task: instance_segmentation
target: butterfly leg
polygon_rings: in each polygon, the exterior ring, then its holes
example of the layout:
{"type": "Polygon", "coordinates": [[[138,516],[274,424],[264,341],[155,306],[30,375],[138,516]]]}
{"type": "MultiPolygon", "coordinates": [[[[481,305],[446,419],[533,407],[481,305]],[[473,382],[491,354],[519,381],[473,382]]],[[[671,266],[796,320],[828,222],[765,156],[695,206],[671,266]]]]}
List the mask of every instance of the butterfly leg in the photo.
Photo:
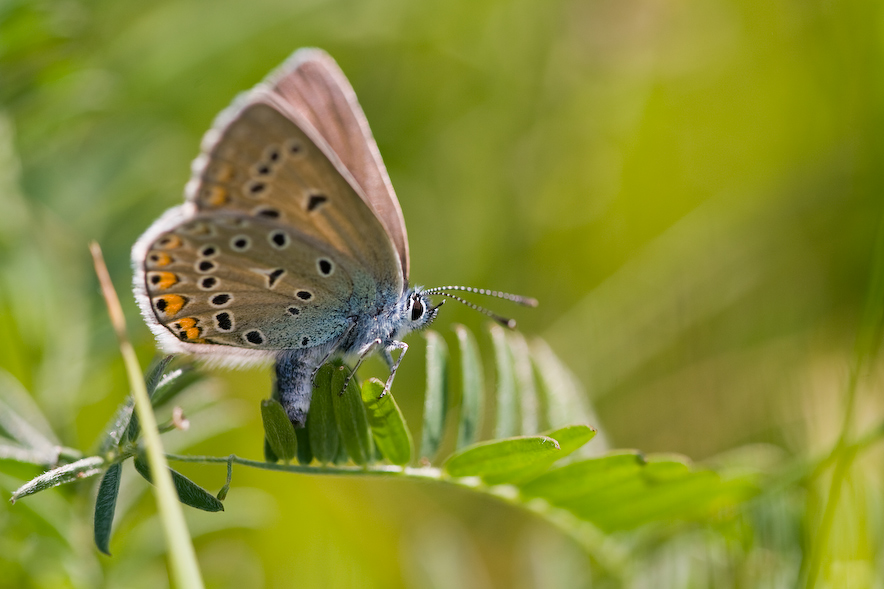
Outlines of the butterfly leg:
{"type": "Polygon", "coordinates": [[[376,346],[381,344],[382,340],[378,338],[374,340],[360,350],[360,354],[355,366],[347,377],[338,396],[343,395],[350,381],[367,356],[371,354],[376,346]]]}
{"type": "Polygon", "coordinates": [[[378,398],[379,399],[384,397],[391,388],[396,372],[403,358],[407,351],[408,346],[405,342],[399,341],[394,341],[384,348],[384,357],[390,367],[390,374],[385,384],[384,390],[378,398]],[[390,353],[392,349],[400,349],[401,351],[398,357],[394,362],[390,353]]]}

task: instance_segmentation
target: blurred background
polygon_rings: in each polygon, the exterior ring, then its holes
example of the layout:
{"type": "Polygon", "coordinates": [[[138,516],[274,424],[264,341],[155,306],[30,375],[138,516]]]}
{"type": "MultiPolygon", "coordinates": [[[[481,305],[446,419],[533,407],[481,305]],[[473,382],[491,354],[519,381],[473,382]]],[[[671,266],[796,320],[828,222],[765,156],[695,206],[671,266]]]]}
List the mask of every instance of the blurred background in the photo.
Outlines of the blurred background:
{"type": "MultiPolygon", "coordinates": [[[[94,277],[86,243],[100,241],[128,315],[130,332],[145,366],[156,349],[130,295],[129,249],[161,211],[178,204],[203,132],[237,93],[249,88],[300,46],[321,46],[338,61],[361,100],[402,205],[410,238],[414,284],[464,284],[532,295],[542,303],[535,311],[484,301],[497,311],[515,316],[527,337],[542,336],[582,382],[612,446],[679,453],[713,464],[737,453],[779,469],[794,459],[823,457],[841,432],[844,390],[869,278],[884,186],[884,85],[881,4],[859,0],[579,0],[418,3],[404,1],[0,0],[0,385],[32,397],[65,445],[88,451],[129,388],[94,277]]],[[[224,514],[187,513],[206,580],[211,587],[589,587],[597,569],[578,545],[546,523],[484,497],[415,483],[283,475],[239,469],[224,514]]],[[[99,557],[90,543],[94,484],[54,491],[0,509],[0,587],[162,587],[168,584],[153,506],[142,481],[129,478],[128,515],[117,522],[112,558],[99,557]]],[[[640,549],[620,580],[631,587],[794,586],[807,540],[813,537],[827,489],[825,477],[761,499],[731,520],[620,543],[640,549]]],[[[849,472],[824,581],[835,588],[882,583],[882,455],[873,448],[849,472]]],[[[214,371],[195,398],[206,407],[189,434],[189,451],[261,457],[260,400],[269,394],[269,370],[214,371]]],[[[396,394],[409,422],[419,423],[423,388],[422,338],[411,336],[412,349],[396,380],[396,394]]],[[[882,371],[877,360],[859,381],[856,433],[881,422],[882,371]]],[[[455,321],[480,329],[483,317],[449,303],[434,326],[452,343],[455,321]]],[[[196,467],[185,472],[214,491],[224,482],[224,468],[196,467]]],[[[5,493],[35,473],[6,473],[0,479],[5,493]]]]}

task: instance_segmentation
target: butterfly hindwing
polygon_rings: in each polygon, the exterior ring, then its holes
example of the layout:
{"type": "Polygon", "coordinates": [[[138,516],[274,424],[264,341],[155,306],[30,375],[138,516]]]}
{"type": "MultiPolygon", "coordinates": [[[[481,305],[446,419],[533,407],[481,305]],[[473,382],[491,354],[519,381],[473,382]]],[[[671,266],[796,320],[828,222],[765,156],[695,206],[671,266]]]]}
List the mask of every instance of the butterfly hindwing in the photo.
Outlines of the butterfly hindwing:
{"type": "Polygon", "coordinates": [[[350,298],[366,280],[338,252],[277,222],[261,218],[251,218],[238,213],[198,214],[165,231],[158,233],[148,246],[145,257],[144,289],[156,320],[183,344],[218,344],[256,350],[297,349],[325,343],[340,335],[347,327],[350,298]]]}

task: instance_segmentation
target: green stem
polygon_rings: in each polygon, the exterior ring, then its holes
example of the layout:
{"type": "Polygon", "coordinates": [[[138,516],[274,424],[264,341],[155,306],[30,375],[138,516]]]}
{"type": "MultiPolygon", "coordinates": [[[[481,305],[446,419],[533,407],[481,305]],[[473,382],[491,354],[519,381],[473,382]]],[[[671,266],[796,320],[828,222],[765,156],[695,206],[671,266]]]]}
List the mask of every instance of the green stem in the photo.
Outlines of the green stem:
{"type": "Polygon", "coordinates": [[[815,535],[816,541],[811,544],[809,559],[805,561],[806,578],[805,589],[814,589],[822,571],[824,557],[828,548],[831,532],[841,493],[841,486],[857,453],[850,442],[851,430],[855,412],[858,383],[863,369],[868,359],[874,355],[879,341],[884,310],[884,222],[883,215],[878,228],[873,254],[870,283],[863,312],[857,334],[853,360],[846,394],[844,414],[839,439],[830,456],[835,462],[825,507],[818,531],[815,535]]]}
{"type": "Polygon", "coordinates": [[[204,587],[194,550],[165,457],[156,420],[146,388],[143,375],[136,355],[127,337],[123,312],[104,263],[99,246],[94,242],[91,247],[96,269],[114,329],[116,333],[135,401],[135,409],[141,424],[142,433],[155,486],[158,509],[165,537],[174,585],[180,589],[200,589],[204,587]]]}
{"type": "Polygon", "coordinates": [[[390,465],[371,465],[363,467],[353,466],[309,466],[294,464],[273,463],[242,458],[235,455],[225,456],[205,456],[170,454],[165,454],[166,458],[170,461],[210,464],[217,463],[231,463],[266,470],[318,475],[359,476],[366,476],[391,475],[419,479],[451,480],[444,478],[441,469],[429,467],[415,468],[390,465]]]}
{"type": "Polygon", "coordinates": [[[548,506],[545,502],[539,501],[524,502],[518,493],[508,486],[489,486],[481,482],[477,477],[457,478],[450,477],[439,468],[429,467],[402,467],[394,465],[342,466],[310,466],[294,464],[273,463],[242,458],[235,455],[220,456],[165,454],[168,461],[209,464],[236,464],[264,470],[316,475],[349,476],[393,476],[416,480],[432,480],[480,491],[500,501],[526,509],[554,526],[584,549],[606,574],[621,577],[627,558],[627,550],[588,523],[580,521],[568,512],[548,506]]]}

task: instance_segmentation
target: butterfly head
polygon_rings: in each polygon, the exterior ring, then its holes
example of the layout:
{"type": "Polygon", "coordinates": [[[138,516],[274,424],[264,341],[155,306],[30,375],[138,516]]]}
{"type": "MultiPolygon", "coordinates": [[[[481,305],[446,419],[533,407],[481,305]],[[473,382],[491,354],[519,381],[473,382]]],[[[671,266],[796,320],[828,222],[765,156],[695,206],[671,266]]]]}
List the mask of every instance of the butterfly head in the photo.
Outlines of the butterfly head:
{"type": "Polygon", "coordinates": [[[409,332],[425,328],[436,318],[441,302],[434,306],[430,298],[429,294],[419,288],[413,288],[408,290],[402,300],[397,330],[394,339],[399,339],[409,332]]]}
{"type": "Polygon", "coordinates": [[[463,286],[444,286],[427,289],[417,288],[408,290],[405,297],[406,301],[402,313],[400,333],[417,330],[427,326],[435,319],[439,308],[447,299],[452,299],[488,316],[502,325],[512,329],[516,326],[516,320],[504,317],[462,298],[448,291],[462,291],[505,299],[521,305],[533,307],[537,305],[537,301],[532,298],[495,291],[463,286]],[[432,305],[431,296],[440,296],[444,299],[436,305],[432,305]]]}

